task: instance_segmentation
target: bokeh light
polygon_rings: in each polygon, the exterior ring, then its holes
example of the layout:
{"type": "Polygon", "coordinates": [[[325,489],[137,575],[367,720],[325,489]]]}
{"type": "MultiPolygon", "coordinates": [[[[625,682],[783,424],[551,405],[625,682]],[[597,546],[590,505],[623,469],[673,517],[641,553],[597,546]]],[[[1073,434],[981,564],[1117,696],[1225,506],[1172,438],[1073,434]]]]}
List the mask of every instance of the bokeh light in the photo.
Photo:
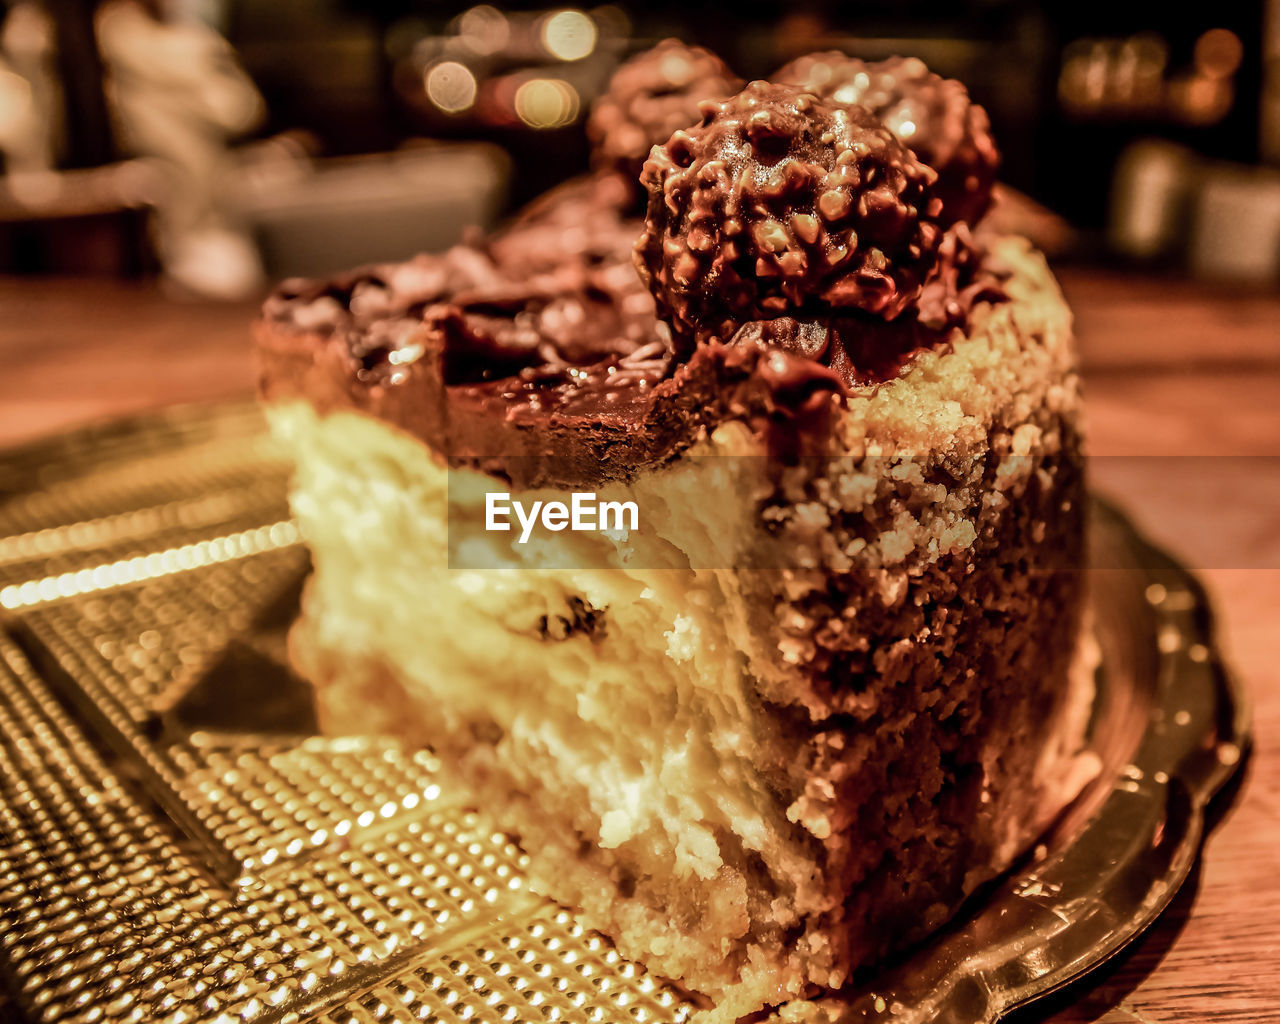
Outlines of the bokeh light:
{"type": "Polygon", "coordinates": [[[477,82],[472,72],[464,65],[455,61],[443,61],[432,66],[428,71],[425,78],[425,87],[429,98],[438,108],[447,113],[458,113],[469,109],[475,102],[477,91],[477,82]]]}
{"type": "Polygon", "coordinates": [[[472,8],[462,14],[458,20],[458,34],[461,41],[474,52],[484,55],[490,55],[498,52],[506,47],[510,39],[510,27],[506,16],[496,8],[486,3],[472,8]]]}
{"type": "Polygon", "coordinates": [[[1194,49],[1194,61],[1197,71],[1207,76],[1215,78],[1225,78],[1234,74],[1240,66],[1243,56],[1243,45],[1239,37],[1232,31],[1222,28],[1215,28],[1205,32],[1196,41],[1194,49]]]}
{"type": "Polygon", "coordinates": [[[591,54],[595,47],[598,33],[595,23],[588,15],[578,10],[564,10],[551,15],[544,21],[542,29],[542,42],[547,51],[553,56],[565,61],[579,60],[591,54]]]}
{"type": "Polygon", "coordinates": [[[514,105],[517,116],[525,125],[537,129],[546,129],[562,127],[571,123],[576,119],[580,108],[580,101],[577,91],[569,83],[559,79],[534,78],[521,84],[514,97],[514,105]]]}

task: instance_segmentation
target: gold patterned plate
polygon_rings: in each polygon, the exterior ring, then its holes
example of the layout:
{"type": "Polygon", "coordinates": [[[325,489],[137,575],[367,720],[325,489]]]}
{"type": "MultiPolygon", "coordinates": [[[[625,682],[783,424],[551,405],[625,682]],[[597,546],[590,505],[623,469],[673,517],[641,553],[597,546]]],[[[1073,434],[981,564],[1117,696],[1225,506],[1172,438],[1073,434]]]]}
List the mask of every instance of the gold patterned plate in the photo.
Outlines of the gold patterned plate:
{"type": "MultiPolygon", "coordinates": [[[[250,405],[176,410],[28,446],[0,458],[0,968],[10,1013],[36,1022],[237,1022],[682,1022],[697,1009],[686,995],[621,958],[606,940],[527,888],[522,851],[449,792],[431,755],[379,739],[316,737],[307,691],[285,668],[284,641],[308,562],[285,505],[286,469],[250,405]]],[[[1141,540],[1119,515],[1097,506],[1092,584],[1103,658],[1092,739],[1104,772],[1027,862],[978,894],[956,924],[827,1005],[783,1010],[784,1019],[985,1023],[1097,966],[1145,928],[1170,901],[1198,853],[1206,803],[1239,763],[1247,737],[1246,710],[1214,651],[1204,596],[1189,574],[1141,540]]]]}

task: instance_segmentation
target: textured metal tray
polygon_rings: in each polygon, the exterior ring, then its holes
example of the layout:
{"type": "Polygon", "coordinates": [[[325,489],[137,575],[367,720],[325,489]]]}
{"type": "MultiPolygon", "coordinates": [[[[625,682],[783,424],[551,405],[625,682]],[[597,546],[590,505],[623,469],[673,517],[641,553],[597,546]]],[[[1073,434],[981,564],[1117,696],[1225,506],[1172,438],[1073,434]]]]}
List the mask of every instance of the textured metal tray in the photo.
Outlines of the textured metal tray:
{"type": "MultiPolygon", "coordinates": [[[[284,666],[284,639],[308,564],[285,504],[286,470],[251,406],[181,410],[69,435],[0,458],[0,969],[11,1012],[34,1021],[465,1021],[680,1022],[697,1008],[684,994],[625,960],[571,914],[527,890],[522,851],[446,790],[431,756],[376,739],[315,737],[306,689],[284,666]]],[[[786,1019],[985,1022],[1076,977],[1118,950],[1157,917],[1185,877],[1199,848],[1205,805],[1240,760],[1247,733],[1246,710],[1214,651],[1204,598],[1191,576],[1142,541],[1121,517],[1099,505],[1095,514],[1093,590],[1103,662],[1092,738],[1105,770],[1028,862],[978,895],[957,923],[834,1002],[785,1012],[786,1019]]]]}

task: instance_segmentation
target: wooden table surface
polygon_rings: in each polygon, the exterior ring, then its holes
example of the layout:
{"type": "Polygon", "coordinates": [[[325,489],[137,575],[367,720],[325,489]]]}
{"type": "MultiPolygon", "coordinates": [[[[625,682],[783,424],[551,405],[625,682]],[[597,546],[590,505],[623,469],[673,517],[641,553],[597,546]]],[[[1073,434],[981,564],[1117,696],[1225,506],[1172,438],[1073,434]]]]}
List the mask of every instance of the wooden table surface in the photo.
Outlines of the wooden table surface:
{"type": "MultiPolygon", "coordinates": [[[[1060,275],[1076,313],[1088,399],[1094,487],[1123,505],[1147,533],[1198,571],[1218,609],[1223,649],[1254,701],[1254,744],[1241,784],[1215,805],[1215,823],[1196,871],[1163,918],[1124,957],[1053,1000],[1020,1014],[1020,1022],[1280,1022],[1280,321],[1280,296],[1235,293],[1190,283],[1067,268],[1060,275]]],[[[254,385],[247,353],[247,327],[254,307],[174,302],[152,285],[86,280],[0,279],[0,447],[88,421],[165,404],[248,395],[254,385]]]]}

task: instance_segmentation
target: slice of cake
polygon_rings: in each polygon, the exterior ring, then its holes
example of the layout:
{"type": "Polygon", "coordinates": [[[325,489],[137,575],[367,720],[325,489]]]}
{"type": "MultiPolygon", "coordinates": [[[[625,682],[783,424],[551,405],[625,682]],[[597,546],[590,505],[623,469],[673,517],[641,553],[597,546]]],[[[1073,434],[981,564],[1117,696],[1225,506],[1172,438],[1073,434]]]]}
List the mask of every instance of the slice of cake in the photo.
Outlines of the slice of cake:
{"type": "Polygon", "coordinates": [[[268,303],[255,333],[268,418],[298,459],[291,502],[315,562],[291,648],[330,730],[383,732],[432,748],[478,805],[521,839],[537,886],[613,938],[621,952],[709,999],[708,1022],[844,985],[855,970],[939,926],[977,886],[1008,866],[1074,795],[1091,689],[1077,663],[1083,506],[1078,393],[1068,310],[1042,259],[1016,238],[978,244],[935,192],[939,173],[867,110],[781,84],[754,83],[655,147],[641,175],[649,210],[635,231],[638,274],[613,245],[583,241],[626,230],[625,199],[609,200],[611,170],[546,200],[499,237],[412,264],[370,269],[331,283],[288,283],[268,303]],[[574,493],[619,512],[603,529],[501,528],[493,504],[574,503],[574,493]],[[554,224],[577,240],[552,259],[554,224]]]}

